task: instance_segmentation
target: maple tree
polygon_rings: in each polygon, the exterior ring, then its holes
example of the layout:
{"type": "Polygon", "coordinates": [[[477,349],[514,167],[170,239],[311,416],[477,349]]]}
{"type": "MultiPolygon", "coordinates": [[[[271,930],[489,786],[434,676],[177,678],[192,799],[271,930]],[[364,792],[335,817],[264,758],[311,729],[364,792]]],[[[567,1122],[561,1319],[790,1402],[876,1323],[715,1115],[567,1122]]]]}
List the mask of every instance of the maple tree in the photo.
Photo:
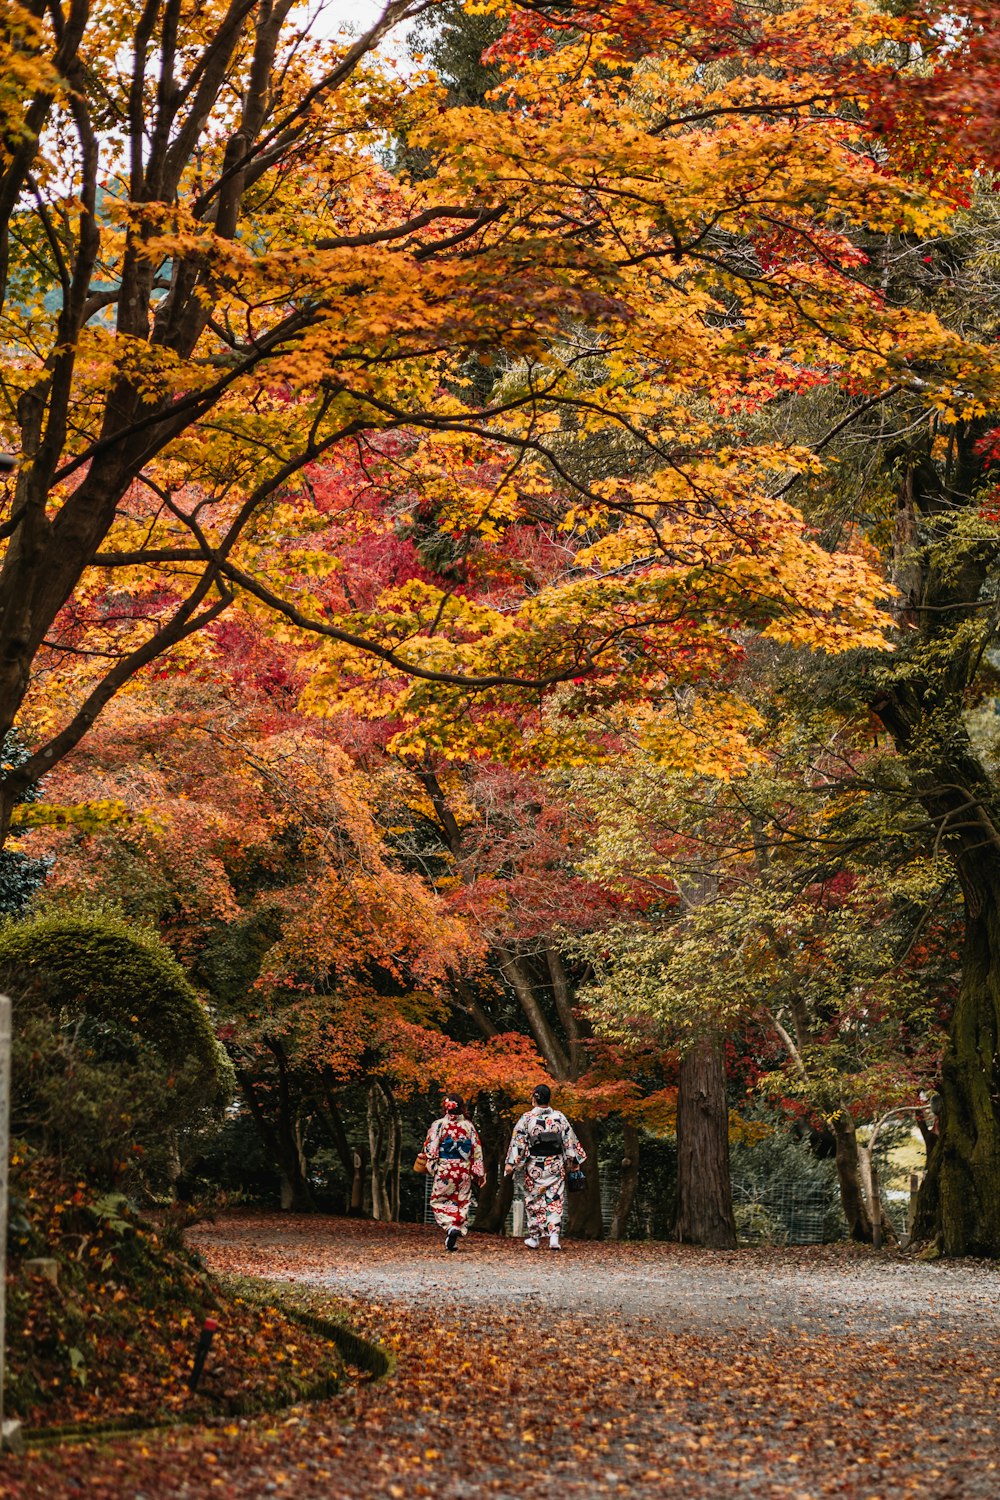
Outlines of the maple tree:
{"type": "MultiPolygon", "coordinates": [[[[995,406],[973,419],[953,410],[929,414],[913,392],[899,391],[887,402],[879,416],[864,416],[849,441],[831,444],[841,475],[814,483],[814,516],[830,530],[861,523],[880,548],[886,572],[900,592],[894,654],[877,662],[863,657],[836,680],[816,674],[816,690],[821,700],[849,713],[874,714],[898,753],[888,780],[892,795],[911,800],[911,818],[937,852],[952,861],[962,900],[961,981],[936,1086],[942,1098],[940,1137],[923,1189],[917,1232],[952,1253],[997,1253],[995,1149],[997,1122],[990,1098],[993,1042],[998,1027],[994,994],[998,958],[993,933],[995,759],[988,731],[995,689],[991,656],[995,639],[996,536],[994,454],[995,406]]],[[[940,318],[957,327],[974,326],[983,340],[997,340],[996,199],[985,179],[949,227],[939,235],[911,244],[890,235],[879,249],[888,295],[915,308],[933,307],[940,318]]],[[[836,424],[838,405],[832,401],[820,415],[836,424]]],[[[985,76],[970,64],[970,81],[985,76]]]]}
{"type": "MultiPolygon", "coordinates": [[[[311,1120],[337,1155],[349,1193],[356,1178],[354,1155],[360,1146],[369,1163],[376,1216],[399,1215],[400,1109],[415,1091],[422,1110],[432,1082],[478,1096],[494,1124],[490,1142],[495,1189],[514,1102],[525,1100],[561,1046],[542,1019],[542,1053],[512,1026],[499,1001],[502,972],[487,974],[482,962],[487,942],[515,913],[523,943],[529,906],[534,926],[544,934],[569,902],[579,922],[594,922],[601,896],[559,871],[564,844],[551,814],[546,831],[518,824],[517,838],[527,838],[528,868],[466,886],[421,832],[434,816],[422,784],[380,755],[352,765],[326,728],[294,711],[274,650],[262,641],[238,643],[227,628],[228,669],[240,665],[227,694],[224,678],[174,677],[120,700],[83,747],[52,774],[52,794],[75,808],[116,800],[116,819],[83,829],[73,822],[41,822],[27,841],[55,862],[44,903],[57,908],[100,877],[105,899],[116,899],[135,918],[154,920],[210,995],[214,1013],[237,1067],[242,1096],[284,1181],[287,1206],[308,1206],[312,1197],[303,1138],[311,1120]]],[[[607,1067],[588,1082],[574,1044],[574,1066],[556,1070],[584,1114],[606,1113],[631,1092],[607,1067]]],[[[496,816],[491,839],[465,850],[485,870],[511,859],[511,831],[501,852],[496,816]]],[[[473,792],[496,805],[499,784],[473,792]]],[[[479,1224],[490,1222],[494,1204],[482,1198],[479,1224]]],[[[524,790],[507,779],[509,795],[524,790]]]]}
{"type": "Polygon", "coordinates": [[[491,1170],[476,1227],[499,1228],[510,1202],[499,1172],[513,1116],[540,1078],[548,1077],[594,1149],[589,1191],[570,1222],[576,1232],[601,1234],[600,1121],[619,1119],[628,1163],[613,1219],[622,1233],[638,1177],[640,1127],[672,1120],[672,1074],[650,1037],[610,1047],[592,1036],[577,1011],[581,966],[568,960],[574,934],[599,928],[628,903],[580,873],[577,819],[542,783],[497,766],[390,760],[382,747],[393,727],[372,728],[345,715],[334,727],[295,709],[295,659],[260,635],[240,634],[234,622],[216,628],[226,665],[171,675],[121,697],[89,739],[50,776],[51,804],[26,841],[54,863],[44,903],[58,906],[95,881],[134,918],[155,922],[207,991],[238,1070],[241,1095],[283,1180],[287,1207],[312,1203],[309,1160],[319,1140],[335,1153],[346,1192],[360,1205],[355,1155],[367,1156],[377,1217],[399,1214],[400,1134],[435,1082],[477,1099],[491,1170]],[[115,806],[114,819],[78,826],[78,809],[115,806]]]}
{"type": "Polygon", "coordinates": [[[86,746],[53,775],[53,789],[77,806],[117,793],[118,818],[84,831],[74,823],[41,825],[30,837],[55,860],[45,902],[57,907],[100,875],[105,899],[116,899],[134,919],[154,920],[210,997],[215,1021],[235,1062],[242,1095],[283,1178],[289,1206],[311,1201],[301,1135],[307,1115],[317,1118],[342,1163],[350,1190],[354,1157],[337,1104],[339,1090],[361,1083],[396,1111],[391,1086],[423,1037],[426,1052],[439,1031],[446,976],[476,962],[476,945],[428,884],[400,867],[387,846],[383,818],[386,777],[360,771],[323,727],[293,712],[279,655],[262,643],[237,639],[229,631],[225,644],[231,670],[241,663],[226,695],[223,681],[177,676],[121,699],[86,746]]]}
{"type": "MultiPolygon", "coordinates": [[[[876,711],[900,752],[911,795],[920,803],[934,844],[954,856],[963,893],[966,929],[963,976],[940,1082],[943,1101],[941,1132],[925,1184],[917,1232],[934,1237],[950,1253],[997,1253],[996,1116],[990,1066],[997,1029],[995,988],[992,766],[971,744],[966,717],[970,701],[992,691],[990,671],[983,669],[993,636],[994,516],[990,510],[993,397],[970,368],[941,402],[954,370],[946,345],[957,331],[972,332],[987,366],[996,328],[991,252],[995,241],[995,212],[988,183],[977,182],[971,169],[996,157],[990,125],[996,94],[996,29],[989,11],[973,6],[947,16],[931,7],[907,8],[907,19],[918,19],[922,51],[934,64],[915,75],[894,80],[872,100],[872,116],[886,134],[886,152],[917,175],[952,183],[956,212],[934,231],[905,236],[893,225],[851,236],[864,266],[878,267],[881,291],[895,306],[933,317],[950,335],[929,345],[874,408],[859,404],[857,387],[842,399],[815,403],[832,421],[813,441],[848,459],[851,486],[859,482],[890,573],[906,601],[898,616],[904,633],[890,662],[865,661],[850,694],[876,711]],[[891,546],[887,546],[886,498],[896,511],[891,546]]],[[[804,420],[796,427],[804,436],[814,424],[804,420]]],[[[647,21],[654,34],[661,16],[647,21]]]]}
{"type": "MultiPolygon", "coordinates": [[[[577,809],[565,803],[551,777],[532,776],[492,762],[425,758],[412,774],[426,794],[415,810],[457,887],[451,904],[473,927],[488,958],[487,984],[458,986],[453,992],[455,1007],[467,1017],[470,1031],[484,1039],[481,1067],[495,1047],[498,1029],[509,1026],[511,1010],[534,1044],[536,1065],[543,1064],[560,1108],[567,1111],[589,1156],[588,1190],[568,1202],[568,1233],[597,1239],[603,1234],[602,1187],[599,1153],[602,1123],[614,1116],[623,1132],[625,1162],[612,1219],[614,1235],[622,1234],[635,1189],[640,1152],[640,1126],[672,1120],[674,1096],[671,1074],[654,1039],[641,1033],[611,1048],[595,1036],[579,1004],[579,989],[588,971],[573,950],[580,934],[597,932],[643,899],[634,891],[619,894],[584,872],[581,861],[586,838],[577,809]]],[[[501,1183],[497,1203],[488,1203],[477,1222],[492,1227],[503,1220],[510,1200],[510,1183],[501,1183]]],[[[510,1126],[494,1141],[487,1130],[487,1146],[503,1157],[510,1126]]],[[[471,1078],[465,1090],[475,1092],[471,1078]]]]}
{"type": "MultiPolygon", "coordinates": [[[[532,15],[517,11],[502,48],[516,60],[508,109],[441,108],[432,82],[392,79],[370,54],[387,29],[427,8],[398,1],[349,48],[283,33],[288,6],[263,14],[150,4],[137,21],[79,10],[42,53],[65,83],[37,86],[26,108],[46,129],[9,145],[6,162],[9,415],[25,457],[12,497],[3,577],[10,639],[0,724],[19,714],[35,739],[32,759],[4,784],[11,794],[76,742],[120,685],[243,595],[330,643],[317,653],[316,694],[387,669],[453,689],[495,690],[500,706],[524,682],[543,688],[580,674],[623,685],[669,674],[676,684],[727,659],[738,624],[829,647],[878,639],[877,579],[857,555],[823,560],[775,483],[812,460],[793,445],[748,446],[736,421],[727,437],[696,408],[707,392],[754,400],[784,385],[844,376],[875,389],[929,344],[950,346],[954,377],[980,358],[943,330],[881,303],[850,270],[852,247],[814,208],[819,183],[835,183],[838,215],[921,230],[941,208],[859,151],[865,122],[832,110],[809,129],[811,106],[752,67],[705,90],[698,59],[740,47],[795,64],[827,94],[873,92],[884,70],[854,63],[859,43],[895,37],[889,22],[846,6],[818,54],[803,50],[808,7],[771,18],[755,36],[706,11],[691,50],[684,11],[665,7],[641,42],[651,59],[633,79],[635,15],[617,7],[599,33],[559,16],[556,45],[533,49],[532,15]],[[276,537],[312,520],[307,486],[292,482],[303,464],[370,433],[405,432],[419,490],[436,489],[442,523],[471,550],[491,548],[526,526],[568,535],[574,566],[475,605],[462,590],[404,580],[355,611],[332,583],[309,590],[276,537]],[[433,176],[410,183],[381,170],[368,144],[390,125],[433,163],[433,176]],[[618,458],[597,479],[560,462],[567,439],[618,445],[618,458]],[[462,376],[463,361],[478,350],[506,368],[485,402],[462,376]],[[470,454],[494,469],[488,487],[458,484],[470,454]],[[91,84],[108,53],[114,86],[95,99],[91,84]],[[748,273],[740,246],[758,241],[761,255],[748,273]],[[142,152],[139,119],[148,109],[150,150],[142,152]],[[42,644],[52,655],[28,682],[42,644]]],[[[409,690],[410,720],[426,715],[427,695],[409,690]]]]}

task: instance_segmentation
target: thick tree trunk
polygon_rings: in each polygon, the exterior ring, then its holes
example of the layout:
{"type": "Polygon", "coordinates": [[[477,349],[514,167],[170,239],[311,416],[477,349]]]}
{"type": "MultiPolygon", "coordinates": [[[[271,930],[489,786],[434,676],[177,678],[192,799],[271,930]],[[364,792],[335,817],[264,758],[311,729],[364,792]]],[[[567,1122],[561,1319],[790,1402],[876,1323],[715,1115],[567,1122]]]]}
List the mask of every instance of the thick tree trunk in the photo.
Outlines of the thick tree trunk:
{"type": "Polygon", "coordinates": [[[472,1229],[482,1229],[490,1218],[494,1202],[499,1190],[497,1163],[485,1160],[484,1151],[484,1166],[486,1173],[485,1181],[476,1189],[476,1211],[475,1218],[471,1226],[472,1229]]]}
{"type": "Polygon", "coordinates": [[[856,1129],[853,1119],[846,1108],[842,1108],[833,1123],[836,1146],[836,1167],[841,1201],[849,1236],[852,1240],[871,1244],[873,1237],[873,1226],[863,1190],[856,1129]]]}
{"type": "Polygon", "coordinates": [[[1000,813],[995,779],[970,742],[964,718],[970,688],[979,689],[984,660],[997,635],[988,613],[979,612],[997,570],[996,538],[965,539],[949,551],[949,527],[960,508],[977,506],[986,461],[980,440],[990,418],[955,423],[950,432],[946,459],[935,453],[930,436],[906,450],[898,504],[902,513],[896,571],[915,631],[903,640],[894,681],[880,681],[870,704],[890,733],[907,769],[912,794],[924,809],[934,830],[935,847],[953,857],[964,897],[965,931],[961,984],[942,1066],[940,1131],[933,1148],[915,1216],[914,1239],[935,1239],[946,1254],[1000,1256],[1000,813]]]}
{"type": "Polygon", "coordinates": [[[503,1177],[503,1165],[510,1142],[511,1128],[492,1103],[488,1103],[487,1110],[481,1119],[480,1134],[487,1174],[486,1182],[478,1194],[476,1216],[472,1227],[476,1232],[502,1233],[513,1196],[513,1180],[503,1177]]]}
{"type": "Polygon", "coordinates": [[[598,1157],[599,1136],[597,1126],[591,1121],[572,1121],[573,1127],[587,1155],[585,1168],[586,1182],[586,1192],[567,1195],[567,1217],[566,1232],[568,1237],[581,1239],[596,1240],[602,1239],[604,1234],[600,1175],[598,1157]]]}
{"type": "Polygon", "coordinates": [[[937,1139],[937,1129],[935,1120],[933,1128],[921,1114],[917,1114],[915,1121],[916,1126],[922,1138],[925,1154],[924,1170],[926,1171],[937,1139]]]}
{"type": "Polygon", "coordinates": [[[966,909],[965,937],[961,985],[942,1066],[940,1130],[933,1147],[924,1183],[919,1193],[914,1239],[937,1239],[945,1255],[1000,1257],[1000,854],[992,849],[960,862],[966,909]]]}
{"type": "Polygon", "coordinates": [[[618,1195],[609,1231],[609,1239],[620,1240],[624,1238],[638,1183],[640,1152],[640,1136],[637,1128],[629,1122],[623,1122],[624,1149],[618,1195]]]}
{"type": "Polygon", "coordinates": [[[514,1184],[512,1179],[500,1175],[490,1201],[488,1210],[480,1203],[473,1226],[473,1231],[498,1234],[502,1231],[513,1200],[514,1184]]]}
{"type": "Polygon", "coordinates": [[[364,1213],[364,1166],[362,1154],[356,1151],[353,1156],[353,1169],[349,1213],[353,1217],[361,1217],[364,1213]]]}
{"type": "Polygon", "coordinates": [[[737,1243],[731,1191],[725,1061],[722,1046],[716,1037],[699,1040],[682,1058],[679,1073],[677,1118],[678,1192],[675,1234],[678,1241],[721,1249],[735,1248],[737,1243]]]}

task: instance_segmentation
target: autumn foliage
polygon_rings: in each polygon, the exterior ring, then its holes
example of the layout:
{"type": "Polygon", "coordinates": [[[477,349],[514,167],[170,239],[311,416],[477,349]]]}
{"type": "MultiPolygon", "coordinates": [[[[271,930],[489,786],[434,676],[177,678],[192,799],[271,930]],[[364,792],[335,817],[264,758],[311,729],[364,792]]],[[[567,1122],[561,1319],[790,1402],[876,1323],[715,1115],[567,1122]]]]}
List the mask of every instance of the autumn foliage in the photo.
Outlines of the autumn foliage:
{"type": "Polygon", "coordinates": [[[295,1322],[249,1287],[222,1286],[181,1242],[179,1221],[154,1226],[140,1218],[121,1194],[97,1195],[87,1183],[61,1180],[48,1164],[21,1153],[15,1152],[11,1185],[11,1293],[7,1307],[7,1351],[6,1410],[31,1429],[140,1429],[158,1421],[238,1415],[284,1405],[306,1394],[327,1395],[336,1389],[344,1371],[330,1336],[295,1322]],[[198,1338],[207,1317],[220,1329],[204,1379],[195,1393],[188,1388],[198,1338]]]}
{"type": "MultiPolygon", "coordinates": [[[[456,96],[423,61],[394,70],[380,44],[427,8],[398,0],[357,40],[304,31],[289,7],[152,2],[139,13],[11,11],[0,32],[0,424],[21,458],[0,517],[0,731],[28,747],[0,777],[0,827],[27,856],[55,860],[44,899],[58,907],[93,883],[131,919],[155,923],[205,995],[288,1206],[313,1206],[320,1148],[348,1207],[398,1217],[407,1134],[442,1086],[479,1096],[491,1175],[483,1222],[496,1229],[508,1207],[495,1171],[512,1114],[543,1075],[585,1132],[611,1121],[624,1143],[616,1233],[630,1213],[640,1128],[671,1128],[682,1061],[704,1037],[768,1035],[741,1073],[818,1131],[927,1101],[953,988],[936,1008],[915,997],[953,954],[955,893],[938,875],[982,789],[973,774],[923,749],[946,717],[975,702],[991,640],[975,639],[996,535],[980,480],[987,469],[998,369],[989,276],[996,44],[989,8],[803,0],[762,9],[737,3],[484,4],[491,88],[456,96]],[[887,874],[861,827],[902,787],[883,842],[906,847],[887,874]],[[672,818],[634,817],[619,800],[648,777],[672,818]],[[804,744],[796,787],[776,783],[784,733],[804,744]],[[921,649],[939,644],[959,611],[940,684],[921,649]],[[848,745],[843,799],[826,795],[839,746],[848,745]],[[812,671],[822,706],[782,700],[812,671]],[[896,742],[888,770],[874,740],[881,722],[896,742]]],[[[603,1232],[597,1173],[573,1230],[603,1232]]]]}

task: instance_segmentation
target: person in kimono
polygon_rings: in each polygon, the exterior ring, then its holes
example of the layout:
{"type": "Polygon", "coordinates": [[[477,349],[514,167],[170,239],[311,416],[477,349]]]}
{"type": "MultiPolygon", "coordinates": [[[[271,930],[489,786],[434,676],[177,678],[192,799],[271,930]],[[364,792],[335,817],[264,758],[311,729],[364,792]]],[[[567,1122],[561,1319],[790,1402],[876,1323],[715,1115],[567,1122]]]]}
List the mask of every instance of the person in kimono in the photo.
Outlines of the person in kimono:
{"type": "Polygon", "coordinates": [[[458,1095],[444,1098],[444,1115],[429,1127],[424,1146],[428,1169],[433,1175],[430,1203],[436,1222],[445,1232],[445,1248],[455,1252],[460,1238],[467,1233],[467,1222],[472,1200],[473,1182],[481,1184],[486,1180],[481,1143],[474,1125],[466,1116],[464,1103],[458,1095]]]}
{"type": "Polygon", "coordinates": [[[560,1233],[563,1213],[567,1162],[579,1167],[586,1159],[586,1154],[565,1115],[550,1106],[551,1091],[548,1085],[542,1084],[536,1087],[532,1095],[532,1108],[521,1116],[514,1128],[505,1166],[505,1176],[511,1176],[516,1169],[524,1167],[524,1195],[527,1234],[524,1242],[527,1249],[537,1249],[547,1234],[550,1249],[561,1250],[560,1233]]]}

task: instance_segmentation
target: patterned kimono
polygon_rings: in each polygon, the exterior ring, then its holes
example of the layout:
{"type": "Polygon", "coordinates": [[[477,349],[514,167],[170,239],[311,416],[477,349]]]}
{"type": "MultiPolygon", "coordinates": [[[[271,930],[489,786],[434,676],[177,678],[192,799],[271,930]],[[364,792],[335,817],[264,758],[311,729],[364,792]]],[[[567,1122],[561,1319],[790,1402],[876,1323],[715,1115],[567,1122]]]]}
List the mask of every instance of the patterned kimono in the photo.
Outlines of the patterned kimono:
{"type": "Polygon", "coordinates": [[[536,1106],[521,1117],[515,1126],[506,1160],[506,1168],[524,1168],[524,1196],[528,1239],[538,1239],[545,1235],[558,1234],[561,1227],[565,1193],[566,1159],[571,1157],[578,1165],[586,1161],[586,1154],[565,1115],[549,1106],[536,1106]],[[531,1144],[544,1134],[555,1134],[561,1138],[562,1150],[552,1155],[535,1154],[531,1144]]]}
{"type": "Polygon", "coordinates": [[[433,1177],[430,1202],[437,1224],[446,1231],[455,1228],[465,1235],[471,1203],[473,1182],[485,1182],[485,1171],[480,1140],[474,1125],[463,1115],[447,1114],[432,1124],[427,1133],[424,1148],[433,1177]]]}

